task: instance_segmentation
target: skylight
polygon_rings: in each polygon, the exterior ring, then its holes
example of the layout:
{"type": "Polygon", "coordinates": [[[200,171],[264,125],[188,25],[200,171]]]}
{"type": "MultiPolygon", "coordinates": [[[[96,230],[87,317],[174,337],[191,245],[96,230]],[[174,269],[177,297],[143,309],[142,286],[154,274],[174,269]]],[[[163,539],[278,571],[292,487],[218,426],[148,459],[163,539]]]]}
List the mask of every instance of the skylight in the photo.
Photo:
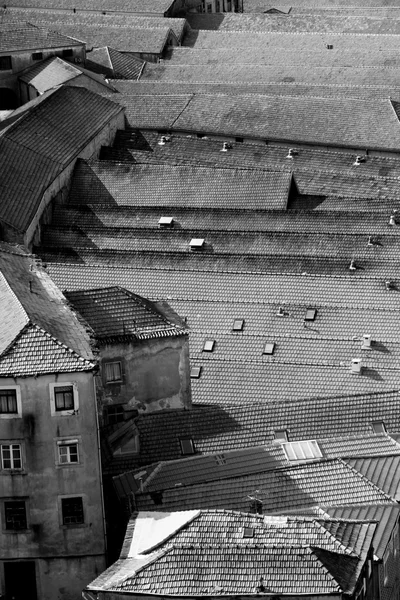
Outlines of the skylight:
{"type": "Polygon", "coordinates": [[[382,433],[386,433],[386,429],[384,421],[375,421],[371,423],[372,428],[374,432],[374,433],[378,434],[382,433]]]}
{"type": "Polygon", "coordinates": [[[205,241],[203,238],[192,238],[190,242],[190,249],[193,250],[199,250],[203,249],[205,241]]]}
{"type": "Polygon", "coordinates": [[[190,372],[190,376],[192,379],[196,379],[200,378],[201,372],[201,367],[192,367],[190,372]]]}
{"type": "Polygon", "coordinates": [[[215,340],[206,340],[204,343],[203,347],[203,351],[206,352],[213,352],[214,347],[215,343],[215,340]]]}
{"type": "Polygon", "coordinates": [[[291,461],[305,460],[309,459],[322,458],[322,454],[317,442],[314,440],[306,440],[308,441],[291,442],[287,442],[282,444],[283,449],[288,460],[291,461]]]}
{"type": "Polygon", "coordinates": [[[243,530],[243,538],[253,538],[254,536],[254,528],[250,527],[244,527],[243,530]]]}
{"type": "Polygon", "coordinates": [[[159,227],[164,228],[173,227],[173,221],[174,223],[173,217],[166,216],[162,216],[158,221],[159,227]]]}
{"type": "Polygon", "coordinates": [[[242,331],[244,327],[244,320],[242,319],[235,319],[233,323],[233,331],[242,331]]]}
{"type": "Polygon", "coordinates": [[[279,429],[274,431],[274,436],[276,440],[280,440],[286,442],[289,440],[288,433],[287,429],[279,429]]]}
{"type": "Polygon", "coordinates": [[[273,342],[267,342],[264,347],[263,354],[270,355],[274,354],[275,347],[275,343],[273,342]]]}
{"type": "Polygon", "coordinates": [[[217,464],[217,465],[222,466],[220,465],[226,464],[226,459],[224,454],[219,454],[215,455],[215,460],[217,464]]]}
{"type": "Polygon", "coordinates": [[[307,321],[314,321],[316,317],[317,312],[316,309],[315,309],[310,308],[306,310],[306,312],[304,320],[307,321]]]}
{"type": "Polygon", "coordinates": [[[183,438],[179,440],[182,455],[193,455],[195,452],[194,443],[192,439],[193,438],[183,438]]]}

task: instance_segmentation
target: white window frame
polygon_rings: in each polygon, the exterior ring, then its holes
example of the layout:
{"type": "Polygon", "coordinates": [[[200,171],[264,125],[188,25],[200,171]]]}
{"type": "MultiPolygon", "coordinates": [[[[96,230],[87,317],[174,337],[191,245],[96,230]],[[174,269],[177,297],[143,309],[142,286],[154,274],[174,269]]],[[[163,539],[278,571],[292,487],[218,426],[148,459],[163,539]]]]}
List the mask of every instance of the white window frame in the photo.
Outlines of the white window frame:
{"type": "Polygon", "coordinates": [[[0,391],[3,390],[16,390],[17,413],[0,413],[0,419],[6,419],[21,418],[22,416],[22,410],[21,395],[20,386],[18,385],[9,385],[5,386],[0,386],[0,391]]]}
{"type": "MultiPolygon", "coordinates": [[[[61,467],[76,466],[80,464],[80,448],[79,450],[80,440],[78,439],[64,439],[60,440],[57,440],[56,444],[57,446],[57,465],[61,467]],[[60,448],[66,447],[68,448],[71,446],[76,446],[77,450],[77,461],[73,461],[69,460],[66,462],[62,462],[61,459],[60,448]]],[[[68,451],[67,455],[70,459],[70,451],[68,451]]]]}
{"type": "Polygon", "coordinates": [[[18,471],[22,471],[24,467],[23,450],[22,444],[19,442],[8,441],[0,443],[0,452],[1,466],[1,470],[5,472],[18,471]],[[12,455],[12,449],[10,452],[10,458],[12,466],[10,467],[4,467],[4,452],[3,448],[6,446],[10,447],[15,446],[19,446],[19,452],[20,456],[19,459],[21,463],[21,467],[15,467],[13,463],[14,463],[14,459],[12,455]]]}
{"type": "Polygon", "coordinates": [[[103,362],[104,370],[104,380],[106,384],[108,384],[121,383],[123,380],[123,376],[122,361],[120,360],[107,360],[103,362]],[[120,372],[120,378],[118,379],[107,379],[107,365],[113,365],[115,364],[119,364],[120,372]]]}
{"type": "Polygon", "coordinates": [[[50,395],[50,404],[51,416],[72,416],[77,414],[79,409],[79,401],[78,386],[73,382],[68,381],[68,382],[49,383],[50,395]],[[65,387],[68,386],[73,386],[73,391],[74,409],[56,410],[55,401],[55,391],[57,387],[65,387]]]}

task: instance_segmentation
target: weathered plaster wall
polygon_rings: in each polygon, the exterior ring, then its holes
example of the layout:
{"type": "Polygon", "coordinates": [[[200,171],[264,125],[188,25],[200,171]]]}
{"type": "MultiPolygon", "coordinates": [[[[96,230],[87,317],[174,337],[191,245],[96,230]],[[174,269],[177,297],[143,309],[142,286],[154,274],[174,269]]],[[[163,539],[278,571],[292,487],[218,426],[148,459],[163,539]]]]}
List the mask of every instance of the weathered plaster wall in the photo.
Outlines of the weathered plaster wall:
{"type": "MultiPolygon", "coordinates": [[[[85,586],[105,564],[104,556],[105,550],[100,472],[93,377],[90,372],[11,379],[0,378],[0,386],[20,386],[22,411],[18,418],[0,418],[0,440],[12,443],[21,443],[23,451],[23,471],[0,470],[0,556],[3,561],[36,559],[36,571],[40,571],[41,600],[52,600],[59,597],[65,600],[71,596],[56,595],[55,591],[68,584],[76,592],[85,586]],[[50,383],[74,383],[78,392],[79,408],[77,414],[51,416],[50,383]],[[18,532],[5,530],[4,513],[4,499],[20,499],[26,499],[28,529],[18,532]],[[62,524],[61,499],[62,495],[83,497],[84,523],[66,526],[62,524]],[[79,440],[79,464],[58,465],[57,441],[68,438],[79,440]],[[57,558],[57,571],[45,567],[53,558],[57,558]],[[68,582],[68,573],[74,573],[74,580],[68,582]],[[64,578],[57,577],[56,572],[66,574],[64,578]]],[[[0,592],[2,583],[0,570],[0,592]]]]}
{"type": "Polygon", "coordinates": [[[127,408],[141,412],[150,412],[172,408],[189,408],[191,403],[190,395],[189,349],[187,335],[168,338],[159,338],[143,341],[139,343],[120,343],[104,345],[100,349],[101,363],[121,360],[123,372],[122,383],[106,383],[105,378],[105,370],[102,366],[101,374],[98,378],[98,397],[102,405],[113,404],[125,404],[127,408]]]}

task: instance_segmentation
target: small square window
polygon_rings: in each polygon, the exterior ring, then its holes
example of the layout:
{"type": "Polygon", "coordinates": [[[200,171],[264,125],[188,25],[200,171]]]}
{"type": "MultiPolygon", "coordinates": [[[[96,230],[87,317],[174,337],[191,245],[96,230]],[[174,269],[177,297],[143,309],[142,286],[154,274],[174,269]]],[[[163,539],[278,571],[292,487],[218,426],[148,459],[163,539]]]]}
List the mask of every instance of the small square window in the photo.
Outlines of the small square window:
{"type": "Polygon", "coordinates": [[[374,433],[377,434],[386,433],[386,429],[384,421],[376,421],[371,423],[372,428],[374,433]]]}
{"type": "Polygon", "coordinates": [[[192,439],[190,438],[183,438],[179,440],[182,455],[193,455],[195,452],[194,444],[192,439]]]}
{"type": "Polygon", "coordinates": [[[79,463],[78,440],[70,440],[68,441],[61,441],[57,442],[58,448],[58,461],[60,465],[71,464],[75,464],[79,463]]]}
{"type": "Polygon", "coordinates": [[[274,432],[274,436],[276,440],[282,441],[286,442],[289,441],[288,431],[285,429],[281,429],[279,430],[275,430],[274,432]]]}
{"type": "Polygon", "coordinates": [[[43,58],[43,53],[41,52],[37,52],[32,54],[32,60],[42,60],[43,58]]]}
{"type": "Polygon", "coordinates": [[[0,414],[18,414],[17,393],[16,389],[0,389],[0,414]]]}
{"type": "Polygon", "coordinates": [[[119,423],[124,421],[124,405],[120,404],[118,405],[110,405],[106,407],[105,411],[107,423],[110,425],[119,423]]]}
{"type": "Polygon", "coordinates": [[[220,466],[226,464],[226,458],[224,454],[219,454],[215,455],[215,460],[217,465],[220,466]]]}
{"type": "Polygon", "coordinates": [[[106,383],[109,383],[122,381],[122,366],[120,360],[115,362],[109,362],[105,363],[105,377],[106,383]]]}
{"type": "Polygon", "coordinates": [[[58,386],[54,388],[55,411],[74,410],[74,391],[72,385],[65,386],[58,386]]]}
{"type": "Polygon", "coordinates": [[[0,71],[3,70],[12,70],[12,61],[11,56],[0,56],[0,71]]]}
{"type": "Polygon", "coordinates": [[[215,340],[206,340],[204,343],[203,348],[203,352],[213,352],[215,343],[215,340]]]}
{"type": "Polygon", "coordinates": [[[62,498],[61,501],[62,515],[62,519],[63,525],[69,525],[80,524],[84,523],[83,501],[82,497],[72,497],[70,498],[62,498]]]}
{"type": "Polygon", "coordinates": [[[74,56],[73,55],[73,50],[71,49],[64,49],[62,52],[62,57],[66,58],[74,56]]]}
{"type": "Polygon", "coordinates": [[[253,538],[254,536],[254,528],[250,527],[244,527],[243,530],[243,538],[253,538]]]}
{"type": "Polygon", "coordinates": [[[235,319],[233,323],[233,331],[242,331],[244,327],[244,320],[242,319],[235,319]]]}
{"type": "Polygon", "coordinates": [[[199,379],[201,374],[201,367],[192,367],[190,373],[190,377],[193,379],[199,379]]]}
{"type": "Polygon", "coordinates": [[[23,530],[27,529],[26,506],[24,501],[4,501],[5,525],[5,529],[14,531],[23,530]]]}
{"type": "Polygon", "coordinates": [[[274,353],[275,347],[275,343],[273,342],[266,342],[264,346],[263,354],[269,355],[273,355],[274,353]]]}
{"type": "Polygon", "coordinates": [[[1,457],[2,469],[7,470],[22,470],[22,459],[21,444],[1,444],[1,457]]]}
{"type": "Polygon", "coordinates": [[[304,319],[306,321],[314,321],[316,317],[317,312],[316,309],[307,309],[304,319]]]}

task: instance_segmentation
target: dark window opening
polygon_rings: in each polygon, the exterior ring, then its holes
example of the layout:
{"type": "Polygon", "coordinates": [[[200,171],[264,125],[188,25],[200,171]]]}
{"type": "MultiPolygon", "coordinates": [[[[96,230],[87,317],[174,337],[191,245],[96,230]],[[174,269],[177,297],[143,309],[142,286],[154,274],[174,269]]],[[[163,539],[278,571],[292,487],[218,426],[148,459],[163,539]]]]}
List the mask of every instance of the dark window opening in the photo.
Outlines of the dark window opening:
{"type": "Polygon", "coordinates": [[[190,438],[183,438],[179,440],[182,455],[191,455],[195,454],[195,450],[193,440],[190,438]]]}
{"type": "Polygon", "coordinates": [[[32,60],[42,60],[43,58],[43,53],[41,52],[37,52],[32,54],[32,60]]]}
{"type": "Polygon", "coordinates": [[[0,70],[11,70],[12,68],[12,61],[11,56],[0,56],[0,70]]]}
{"type": "Polygon", "coordinates": [[[15,389],[4,389],[0,391],[0,414],[18,414],[17,403],[17,394],[15,389]]]}
{"type": "Polygon", "coordinates": [[[72,57],[73,55],[73,50],[71,49],[66,49],[62,51],[62,57],[66,58],[68,57],[72,57]]]}
{"type": "Polygon", "coordinates": [[[251,512],[255,514],[262,514],[263,508],[263,504],[261,500],[254,498],[250,500],[250,512],[251,512]]]}
{"type": "Polygon", "coordinates": [[[124,405],[120,404],[122,405],[111,405],[105,408],[107,422],[111,425],[114,424],[124,421],[124,405]]]}
{"type": "Polygon", "coordinates": [[[74,401],[73,386],[61,386],[54,388],[55,408],[56,411],[73,410],[74,408],[74,401]]]}
{"type": "Polygon", "coordinates": [[[235,137],[235,142],[239,143],[243,143],[244,142],[244,138],[240,137],[235,137]]]}
{"type": "Polygon", "coordinates": [[[5,521],[5,529],[8,530],[14,530],[14,531],[27,529],[27,525],[26,510],[25,501],[4,501],[5,521]]]}
{"type": "Polygon", "coordinates": [[[62,515],[63,525],[80,524],[84,523],[83,501],[81,497],[75,497],[71,498],[63,498],[61,502],[62,502],[62,515]]]}

